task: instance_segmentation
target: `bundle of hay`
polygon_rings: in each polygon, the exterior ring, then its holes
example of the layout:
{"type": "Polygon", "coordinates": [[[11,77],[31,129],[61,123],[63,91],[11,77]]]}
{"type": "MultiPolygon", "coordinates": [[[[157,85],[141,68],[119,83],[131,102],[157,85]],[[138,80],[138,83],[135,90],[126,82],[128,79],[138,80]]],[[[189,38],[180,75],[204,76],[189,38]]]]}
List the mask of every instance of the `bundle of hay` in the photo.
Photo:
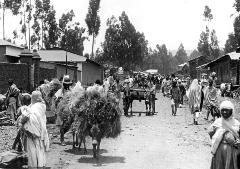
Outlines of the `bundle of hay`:
{"type": "Polygon", "coordinates": [[[89,87],[85,90],[79,82],[71,90],[66,93],[61,100],[58,105],[57,112],[62,121],[64,119],[71,123],[73,122],[72,127],[73,130],[79,130],[80,123],[87,123],[90,127],[94,124],[99,124],[100,129],[104,137],[110,137],[115,138],[120,134],[121,130],[121,123],[120,119],[121,115],[121,111],[119,107],[118,100],[114,94],[110,93],[104,93],[101,86],[93,86],[89,87]],[[72,120],[74,117],[74,123],[72,120]]]}
{"type": "Polygon", "coordinates": [[[61,82],[57,79],[53,79],[52,81],[45,84],[42,84],[42,85],[38,87],[38,91],[39,89],[42,93],[43,97],[45,97],[52,98],[54,95],[62,86],[61,82]]]}
{"type": "MultiPolygon", "coordinates": [[[[59,118],[57,122],[59,123],[60,122],[61,124],[61,121],[66,120],[70,124],[66,127],[68,128],[71,124],[73,120],[72,120],[75,115],[74,109],[74,103],[81,98],[85,93],[85,91],[81,85],[81,83],[79,82],[77,82],[76,85],[64,94],[63,99],[62,97],[57,105],[57,113],[59,118]]],[[[68,130],[67,128],[66,130],[68,130]]]]}
{"type": "Polygon", "coordinates": [[[114,94],[108,93],[103,93],[99,87],[100,86],[92,86],[94,87],[89,87],[84,94],[76,99],[74,99],[72,110],[74,114],[81,118],[79,119],[85,119],[89,125],[98,124],[99,124],[101,131],[102,132],[104,137],[110,137],[114,138],[118,136],[120,134],[121,130],[121,120],[120,122],[121,113],[118,102],[118,100],[114,94]]]}
{"type": "Polygon", "coordinates": [[[61,89],[62,85],[60,81],[57,79],[53,79],[52,81],[45,84],[43,84],[37,88],[39,89],[37,90],[41,91],[42,95],[47,107],[47,110],[50,110],[52,105],[52,100],[55,93],[60,89],[61,89]]]}

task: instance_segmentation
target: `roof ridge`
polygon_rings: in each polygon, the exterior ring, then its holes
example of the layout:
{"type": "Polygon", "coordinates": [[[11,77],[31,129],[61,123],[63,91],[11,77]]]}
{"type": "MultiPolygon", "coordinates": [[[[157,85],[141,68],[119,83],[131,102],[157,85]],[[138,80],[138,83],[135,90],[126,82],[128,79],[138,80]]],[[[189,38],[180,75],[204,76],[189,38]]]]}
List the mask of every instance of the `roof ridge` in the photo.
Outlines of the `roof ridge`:
{"type": "Polygon", "coordinates": [[[0,39],[0,46],[11,46],[21,48],[25,48],[21,46],[20,46],[6,40],[2,39],[0,39]]]}

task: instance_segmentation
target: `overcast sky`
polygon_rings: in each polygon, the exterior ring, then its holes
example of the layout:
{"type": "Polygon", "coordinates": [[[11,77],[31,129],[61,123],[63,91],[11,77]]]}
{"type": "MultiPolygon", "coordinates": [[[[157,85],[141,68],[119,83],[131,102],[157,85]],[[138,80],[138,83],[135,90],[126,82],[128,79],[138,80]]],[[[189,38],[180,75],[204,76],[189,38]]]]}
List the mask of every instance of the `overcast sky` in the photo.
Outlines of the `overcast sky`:
{"type": "MultiPolygon", "coordinates": [[[[203,16],[204,6],[207,5],[212,9],[213,18],[211,27],[215,29],[217,34],[218,39],[220,42],[220,47],[224,47],[225,42],[229,33],[233,31],[233,19],[235,18],[229,16],[235,13],[233,6],[234,0],[101,0],[100,7],[100,13],[101,23],[100,32],[96,40],[95,49],[100,46],[100,43],[104,41],[104,37],[106,28],[106,20],[113,15],[119,17],[124,10],[135,27],[137,31],[143,32],[149,43],[149,47],[155,48],[156,44],[165,44],[169,50],[176,50],[182,42],[186,50],[196,49],[200,34],[205,29],[205,24],[203,20],[203,16]]],[[[62,14],[73,9],[76,15],[76,19],[83,27],[87,27],[84,21],[88,10],[89,0],[51,0],[51,2],[54,6],[57,12],[57,18],[59,18],[62,14]]],[[[8,37],[12,37],[12,31],[16,28],[18,24],[11,16],[7,16],[6,21],[6,33],[8,37]]],[[[85,49],[84,53],[91,53],[91,41],[85,43],[85,49]]],[[[2,37],[2,29],[0,29],[0,37],[2,37]]]]}

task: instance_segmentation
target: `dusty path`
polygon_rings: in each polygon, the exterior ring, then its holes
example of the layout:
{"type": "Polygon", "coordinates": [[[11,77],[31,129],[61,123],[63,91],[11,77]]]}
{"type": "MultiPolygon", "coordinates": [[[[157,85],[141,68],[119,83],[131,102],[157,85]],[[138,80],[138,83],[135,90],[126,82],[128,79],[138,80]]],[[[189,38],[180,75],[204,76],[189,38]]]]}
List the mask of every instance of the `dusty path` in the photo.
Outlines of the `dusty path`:
{"type": "MultiPolygon", "coordinates": [[[[103,139],[101,145],[101,154],[98,161],[92,158],[91,143],[90,139],[88,137],[87,143],[88,152],[85,156],[82,151],[74,150],[71,149],[71,135],[70,133],[66,135],[67,146],[63,147],[59,145],[59,138],[55,138],[51,147],[51,150],[48,154],[48,166],[54,169],[60,168],[73,169],[89,169],[94,168],[113,169],[205,169],[209,168],[210,162],[210,141],[207,134],[206,129],[210,124],[201,118],[200,125],[196,126],[191,125],[192,121],[190,114],[187,108],[180,108],[176,117],[171,116],[170,101],[168,98],[164,98],[161,94],[157,94],[158,99],[156,103],[156,110],[159,114],[152,116],[148,116],[135,114],[133,117],[122,117],[122,134],[116,139],[103,139]],[[185,112],[187,116],[185,117],[185,112]]],[[[133,107],[134,112],[145,111],[145,107],[144,102],[135,101],[133,107]]]]}

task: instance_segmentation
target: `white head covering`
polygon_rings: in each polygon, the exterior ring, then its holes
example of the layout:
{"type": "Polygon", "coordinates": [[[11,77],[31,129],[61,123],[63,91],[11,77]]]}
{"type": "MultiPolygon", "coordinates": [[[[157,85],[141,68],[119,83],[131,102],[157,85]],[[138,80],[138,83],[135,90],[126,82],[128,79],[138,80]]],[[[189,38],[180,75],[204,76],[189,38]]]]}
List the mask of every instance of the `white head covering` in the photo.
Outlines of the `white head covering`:
{"type": "Polygon", "coordinates": [[[220,110],[225,109],[232,109],[234,112],[234,106],[232,102],[227,100],[223,101],[220,105],[220,110]]]}
{"type": "Polygon", "coordinates": [[[31,100],[32,104],[39,102],[43,102],[44,104],[43,98],[42,100],[42,95],[40,91],[33,91],[32,94],[31,100]]]}
{"type": "Polygon", "coordinates": [[[189,89],[193,91],[196,90],[198,90],[199,86],[198,81],[198,79],[194,79],[191,84],[189,89]]]}

